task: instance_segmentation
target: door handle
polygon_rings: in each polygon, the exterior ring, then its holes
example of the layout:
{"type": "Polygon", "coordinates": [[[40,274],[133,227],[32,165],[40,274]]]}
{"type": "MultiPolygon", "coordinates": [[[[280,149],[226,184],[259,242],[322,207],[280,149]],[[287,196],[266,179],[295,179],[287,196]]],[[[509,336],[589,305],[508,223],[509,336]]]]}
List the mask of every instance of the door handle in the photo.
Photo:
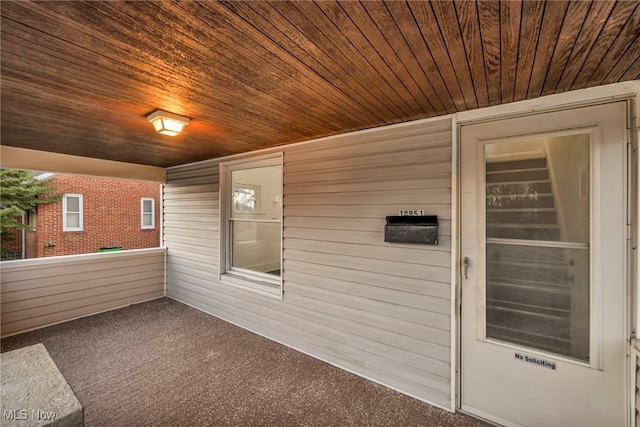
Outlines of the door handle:
{"type": "Polygon", "coordinates": [[[468,279],[468,269],[470,265],[470,258],[468,257],[464,257],[463,261],[464,273],[465,280],[468,279]]]}

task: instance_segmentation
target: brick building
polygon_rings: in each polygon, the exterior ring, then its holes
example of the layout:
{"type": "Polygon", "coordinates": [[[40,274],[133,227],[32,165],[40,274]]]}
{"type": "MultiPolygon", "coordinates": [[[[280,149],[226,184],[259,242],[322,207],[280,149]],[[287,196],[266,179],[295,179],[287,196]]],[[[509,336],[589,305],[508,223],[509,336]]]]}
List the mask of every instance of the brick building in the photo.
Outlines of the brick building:
{"type": "MultiPolygon", "coordinates": [[[[24,232],[25,258],[47,257],[98,252],[101,248],[116,247],[124,250],[146,248],[159,246],[160,240],[159,212],[160,184],[153,182],[72,175],[56,174],[52,176],[52,184],[63,197],[57,202],[38,206],[37,212],[26,215],[26,219],[36,230],[24,232]]],[[[22,241],[21,237],[15,236],[14,245],[22,241]]]]}
{"type": "Polygon", "coordinates": [[[21,230],[15,229],[10,229],[5,232],[10,236],[9,238],[10,240],[2,242],[2,259],[18,259],[22,258],[22,234],[21,230]]]}

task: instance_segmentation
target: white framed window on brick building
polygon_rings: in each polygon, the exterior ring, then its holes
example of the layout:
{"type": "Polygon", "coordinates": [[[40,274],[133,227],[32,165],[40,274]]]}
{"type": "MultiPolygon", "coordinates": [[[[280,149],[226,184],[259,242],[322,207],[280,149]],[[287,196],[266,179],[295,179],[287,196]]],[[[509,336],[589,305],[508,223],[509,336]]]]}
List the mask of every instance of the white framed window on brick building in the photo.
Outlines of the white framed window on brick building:
{"type": "Polygon", "coordinates": [[[83,194],[64,194],[63,199],[63,231],[83,231],[83,194]]]}
{"type": "Polygon", "coordinates": [[[141,229],[155,229],[155,202],[154,198],[141,198],[141,229]]]}
{"type": "Polygon", "coordinates": [[[275,154],[220,164],[220,211],[221,215],[220,250],[220,281],[278,297],[282,297],[282,153],[275,154]]]}
{"type": "Polygon", "coordinates": [[[26,223],[34,230],[36,229],[37,221],[37,214],[35,208],[34,210],[28,211],[27,210],[26,217],[26,223]]]}

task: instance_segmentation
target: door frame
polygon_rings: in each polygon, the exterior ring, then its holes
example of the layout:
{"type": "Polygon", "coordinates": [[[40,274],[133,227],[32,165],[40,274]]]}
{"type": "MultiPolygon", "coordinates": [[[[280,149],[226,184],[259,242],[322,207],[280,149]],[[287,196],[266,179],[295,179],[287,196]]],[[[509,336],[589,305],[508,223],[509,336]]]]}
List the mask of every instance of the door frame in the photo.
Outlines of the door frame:
{"type": "MultiPolygon", "coordinates": [[[[453,140],[452,171],[452,238],[455,243],[452,247],[452,309],[455,314],[452,318],[452,397],[455,410],[462,412],[462,363],[462,279],[460,253],[462,248],[461,234],[462,226],[460,165],[461,149],[461,126],[468,125],[570,110],[618,101],[626,101],[627,109],[627,200],[628,218],[631,223],[628,227],[625,298],[625,337],[627,337],[627,358],[630,358],[632,341],[637,340],[640,329],[640,293],[637,289],[640,278],[639,257],[635,242],[640,242],[640,231],[638,225],[640,221],[639,197],[640,179],[637,166],[640,162],[640,153],[637,148],[640,131],[635,113],[640,111],[640,81],[632,81],[543,97],[538,99],[523,101],[456,114],[452,123],[453,140]]],[[[627,425],[635,425],[635,375],[631,375],[631,363],[625,363],[630,367],[626,373],[627,407],[627,425]]]]}

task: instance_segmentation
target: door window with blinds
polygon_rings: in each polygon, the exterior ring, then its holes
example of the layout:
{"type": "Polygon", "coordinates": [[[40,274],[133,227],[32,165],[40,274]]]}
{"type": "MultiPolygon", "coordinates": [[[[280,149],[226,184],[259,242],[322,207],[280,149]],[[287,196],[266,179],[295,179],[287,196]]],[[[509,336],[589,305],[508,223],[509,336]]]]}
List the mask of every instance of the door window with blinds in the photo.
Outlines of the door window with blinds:
{"type": "Polygon", "coordinates": [[[485,338],[556,354],[583,362],[589,362],[590,350],[590,296],[591,292],[590,265],[590,134],[576,134],[520,141],[490,143],[484,146],[486,230],[485,338]]]}
{"type": "Polygon", "coordinates": [[[276,295],[280,292],[281,284],[282,246],[282,156],[278,155],[231,163],[221,164],[221,224],[225,225],[221,233],[221,280],[276,295]]]}

